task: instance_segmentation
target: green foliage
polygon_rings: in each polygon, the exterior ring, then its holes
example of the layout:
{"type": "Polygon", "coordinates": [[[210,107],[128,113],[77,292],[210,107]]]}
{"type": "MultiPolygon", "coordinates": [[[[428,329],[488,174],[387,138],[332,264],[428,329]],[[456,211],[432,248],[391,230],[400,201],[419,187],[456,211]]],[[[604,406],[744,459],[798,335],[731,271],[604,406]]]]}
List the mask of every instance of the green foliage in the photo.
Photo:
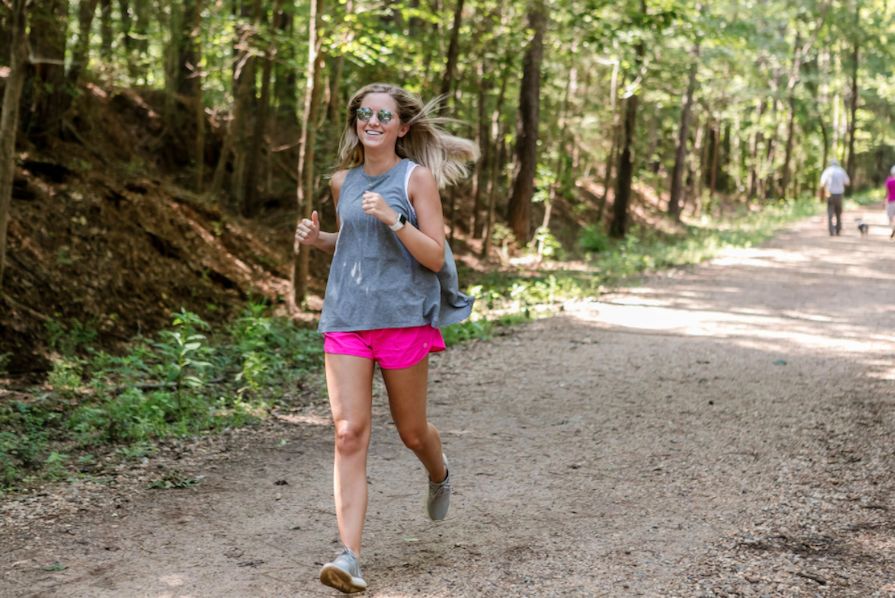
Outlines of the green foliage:
{"type": "Polygon", "coordinates": [[[607,251],[610,247],[611,241],[605,231],[604,227],[600,224],[591,224],[582,229],[578,241],[578,245],[587,252],[594,253],[601,253],[607,251]]]}
{"type": "Polygon", "coordinates": [[[162,379],[174,384],[178,407],[182,410],[182,392],[184,387],[197,388],[202,386],[203,382],[199,377],[200,373],[211,366],[209,362],[201,360],[200,355],[207,353],[207,348],[203,348],[204,335],[196,333],[197,328],[208,329],[208,324],[192,313],[182,309],[173,322],[175,329],[162,331],[160,335],[161,340],[153,345],[158,349],[161,362],[157,368],[162,379]]]}
{"type": "Polygon", "coordinates": [[[53,360],[53,368],[48,375],[48,383],[54,390],[54,391],[67,398],[71,398],[77,394],[77,390],[81,383],[83,372],[83,360],[76,358],[72,358],[66,359],[62,358],[53,360]]]}
{"type": "Polygon", "coordinates": [[[44,324],[47,331],[47,341],[51,350],[57,351],[66,358],[74,355],[79,347],[93,342],[98,335],[93,320],[83,323],[78,318],[71,318],[68,329],[59,319],[49,317],[44,324]]]}

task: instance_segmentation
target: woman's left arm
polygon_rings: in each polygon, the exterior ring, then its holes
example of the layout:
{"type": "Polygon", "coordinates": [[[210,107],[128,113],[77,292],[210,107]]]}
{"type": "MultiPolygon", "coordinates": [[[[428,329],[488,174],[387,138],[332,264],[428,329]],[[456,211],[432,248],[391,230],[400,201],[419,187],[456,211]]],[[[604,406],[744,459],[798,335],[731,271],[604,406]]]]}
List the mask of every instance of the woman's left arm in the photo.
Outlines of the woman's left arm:
{"type": "MultiPolygon", "coordinates": [[[[419,166],[412,171],[408,187],[408,194],[416,212],[419,229],[408,223],[395,233],[408,250],[420,264],[435,272],[439,272],[444,264],[445,252],[445,235],[441,201],[434,175],[426,168],[419,166]]],[[[379,194],[367,192],[363,197],[363,208],[366,213],[374,216],[387,225],[396,224],[399,214],[386,204],[379,194]]]]}

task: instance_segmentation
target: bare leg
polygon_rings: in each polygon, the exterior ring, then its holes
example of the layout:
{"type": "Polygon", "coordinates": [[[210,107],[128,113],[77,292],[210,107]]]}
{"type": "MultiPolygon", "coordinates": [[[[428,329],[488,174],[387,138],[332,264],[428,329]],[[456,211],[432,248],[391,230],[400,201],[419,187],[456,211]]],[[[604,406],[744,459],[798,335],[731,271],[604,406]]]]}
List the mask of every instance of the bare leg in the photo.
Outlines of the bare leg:
{"type": "Polygon", "coordinates": [[[412,367],[398,370],[382,369],[383,377],[387,388],[392,416],[401,438],[407,448],[413,451],[429,473],[431,479],[435,482],[444,481],[447,471],[443,461],[441,441],[438,430],[427,421],[426,410],[428,367],[428,356],[412,367]]]}
{"type": "Polygon", "coordinates": [[[367,502],[366,462],[371,430],[373,360],[348,355],[326,354],[325,359],[327,384],[335,428],[334,497],[341,541],[359,557],[367,502]]]}

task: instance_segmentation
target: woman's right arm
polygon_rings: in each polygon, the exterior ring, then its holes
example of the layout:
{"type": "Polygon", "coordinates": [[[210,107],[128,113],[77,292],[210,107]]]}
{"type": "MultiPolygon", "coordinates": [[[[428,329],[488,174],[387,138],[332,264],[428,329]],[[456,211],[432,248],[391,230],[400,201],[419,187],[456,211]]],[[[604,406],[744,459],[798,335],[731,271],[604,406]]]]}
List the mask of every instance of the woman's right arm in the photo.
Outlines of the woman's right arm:
{"type": "MultiPolygon", "coordinates": [[[[318,218],[316,212],[314,212],[311,219],[303,219],[299,224],[296,235],[299,243],[311,245],[330,254],[334,253],[336,244],[339,236],[339,231],[331,233],[320,231],[318,218]]],[[[334,204],[337,208],[340,191],[348,171],[339,171],[333,175],[330,183],[333,196],[334,204]]],[[[337,217],[337,228],[340,224],[337,217]]]]}

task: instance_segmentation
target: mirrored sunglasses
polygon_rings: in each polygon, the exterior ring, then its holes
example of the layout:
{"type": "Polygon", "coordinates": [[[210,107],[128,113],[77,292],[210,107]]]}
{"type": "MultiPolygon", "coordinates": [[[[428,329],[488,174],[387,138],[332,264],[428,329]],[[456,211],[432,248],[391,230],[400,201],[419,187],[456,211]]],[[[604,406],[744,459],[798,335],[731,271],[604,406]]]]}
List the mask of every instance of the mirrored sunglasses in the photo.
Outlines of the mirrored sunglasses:
{"type": "MultiPolygon", "coordinates": [[[[371,108],[360,108],[356,110],[356,115],[359,120],[363,122],[369,121],[374,112],[371,108]]],[[[389,110],[380,110],[376,113],[378,121],[382,124],[387,124],[395,116],[389,110]]]]}

